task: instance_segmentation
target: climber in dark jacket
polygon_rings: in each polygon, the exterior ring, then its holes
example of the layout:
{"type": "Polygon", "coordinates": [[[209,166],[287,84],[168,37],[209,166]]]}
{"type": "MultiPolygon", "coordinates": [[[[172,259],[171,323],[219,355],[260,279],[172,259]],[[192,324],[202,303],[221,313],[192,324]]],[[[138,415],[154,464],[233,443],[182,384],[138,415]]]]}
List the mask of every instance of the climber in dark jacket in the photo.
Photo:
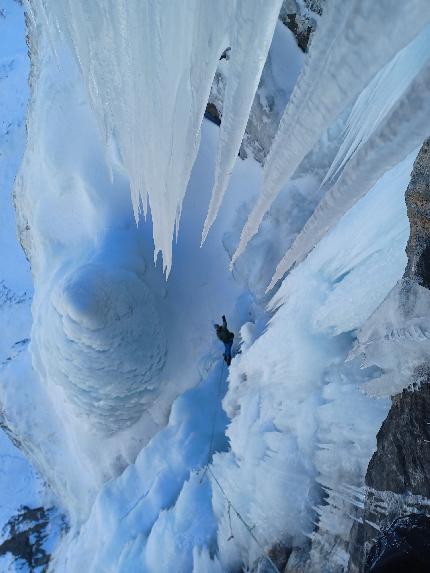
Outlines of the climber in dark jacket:
{"type": "Polygon", "coordinates": [[[224,359],[227,365],[230,366],[232,357],[231,353],[233,344],[234,334],[228,330],[227,326],[227,322],[225,317],[223,314],[222,319],[222,325],[215,324],[214,326],[216,331],[217,337],[224,343],[225,349],[224,355],[224,359]]]}

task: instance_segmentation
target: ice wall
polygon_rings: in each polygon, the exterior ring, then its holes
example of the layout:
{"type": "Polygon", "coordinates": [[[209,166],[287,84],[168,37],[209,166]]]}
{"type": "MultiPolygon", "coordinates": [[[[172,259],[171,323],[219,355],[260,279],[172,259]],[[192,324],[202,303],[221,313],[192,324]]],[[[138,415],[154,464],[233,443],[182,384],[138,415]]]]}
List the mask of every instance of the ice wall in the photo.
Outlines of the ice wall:
{"type": "Polygon", "coordinates": [[[142,278],[134,271],[122,269],[113,269],[106,265],[94,263],[85,263],[65,274],[52,289],[48,290],[35,318],[32,344],[35,366],[46,379],[64,387],[71,402],[75,404],[78,414],[88,419],[91,426],[106,434],[114,433],[136,423],[143,411],[148,409],[160,394],[163,386],[158,377],[166,360],[166,339],[155,305],[154,298],[142,278]]]}
{"type": "Polygon", "coordinates": [[[60,37],[67,37],[81,68],[94,109],[103,128],[106,140],[115,142],[130,181],[134,212],[137,220],[142,209],[146,215],[149,202],[154,224],[155,257],[162,251],[165,271],[169,272],[171,266],[172,238],[178,227],[182,202],[199,143],[201,122],[218,60],[228,41],[226,26],[229,19],[229,5],[225,1],[214,3],[191,0],[181,3],[181,10],[174,10],[168,2],[110,1],[85,2],[37,0],[31,3],[36,19],[40,19],[57,42],[57,32],[60,37]]]}
{"type": "Polygon", "coordinates": [[[330,168],[325,177],[324,182],[335,180],[345,165],[362,146],[386,117],[396,103],[403,95],[429,58],[430,46],[430,27],[428,24],[414,40],[396,54],[389,63],[385,65],[358,97],[349,115],[344,131],[342,142],[330,168]]]}
{"type": "MultiPolygon", "coordinates": [[[[359,489],[386,404],[362,394],[373,372],[362,372],[358,361],[345,365],[355,334],[370,318],[403,273],[407,223],[402,199],[413,156],[394,166],[420,137],[427,111],[428,75],[424,65],[409,75],[389,107],[381,104],[390,74],[382,70],[382,91],[373,92],[381,108],[374,128],[352,138],[341,152],[345,167],[335,185],[352,175],[353,201],[330,204],[331,228],[310,257],[285,280],[272,308],[277,314],[255,342],[253,323],[243,327],[243,354],[235,360],[224,406],[231,420],[228,430],[231,449],[215,455],[212,471],[261,542],[259,546],[222,495],[210,472],[202,481],[197,473],[211,455],[209,421],[216,410],[221,419],[216,449],[225,448],[218,379],[206,374],[219,353],[211,348],[211,321],[240,301],[240,323],[249,320],[248,297],[225,272],[225,233],[246,213],[260,173],[250,161],[237,167],[236,203],[231,200],[207,240],[217,240],[199,256],[194,248],[203,221],[214,150],[209,144],[197,165],[181,246],[175,252],[182,267],[166,286],[144,254],[150,240],[142,225],[136,231],[127,202],[130,182],[136,214],[148,202],[154,222],[155,252],[162,251],[164,270],[170,271],[173,235],[198,144],[200,124],[209,86],[220,50],[237,39],[234,109],[243,126],[245,106],[257,82],[276,4],[252,2],[248,21],[244,4],[186,2],[179,16],[164,2],[62,2],[35,0],[31,4],[36,38],[48,39],[37,54],[27,152],[16,191],[21,237],[32,261],[36,290],[32,347],[36,375],[28,361],[8,376],[22,392],[4,390],[13,422],[30,443],[29,450],[73,514],[73,530],[57,561],[78,571],[85,567],[160,571],[159,555],[167,570],[201,573],[250,566],[276,541],[300,546],[311,533],[315,519],[345,545],[352,517],[338,509],[342,480],[359,489]],[[266,8],[251,70],[241,49],[252,44],[250,31],[258,20],[258,6],[266,8]],[[148,442],[164,422],[174,396],[203,378],[209,383],[177,400],[168,427],[148,442]],[[87,102],[87,93],[104,134],[106,154],[87,102]],[[229,29],[238,8],[244,28],[229,29]],[[323,490],[333,489],[325,510],[323,490]],[[18,379],[31,380],[32,394],[18,379]],[[61,39],[66,36],[74,60],[61,39]],[[104,433],[94,438],[94,426],[104,433]],[[419,114],[410,114],[415,101],[419,114]]],[[[368,2],[336,2],[321,20],[324,24],[286,115],[265,175],[277,179],[275,164],[292,172],[311,147],[317,172],[328,159],[315,144],[323,132],[401,46],[420,32],[429,12],[424,2],[413,1],[406,7],[385,0],[376,7],[368,2]],[[282,159],[286,142],[295,157],[282,159]],[[317,74],[324,64],[330,72],[327,77],[317,74]]],[[[220,176],[225,184],[242,127],[224,120],[232,139],[221,144],[220,176]]],[[[267,235],[277,243],[299,231],[306,214],[298,212],[283,227],[272,213],[267,235]]],[[[243,268],[255,268],[266,254],[257,243],[243,268]]],[[[303,180],[288,188],[298,196],[316,185],[303,180]]],[[[369,366],[379,366],[369,353],[369,366]]],[[[290,203],[300,212],[300,200],[290,203]]],[[[346,557],[340,552],[336,566],[346,557]]]]}
{"type": "Polygon", "coordinates": [[[105,244],[107,232],[113,230],[114,221],[124,226],[127,214],[126,195],[128,188],[117,171],[111,180],[96,125],[83,98],[84,94],[74,62],[67,53],[58,51],[56,62],[49,54],[42,38],[33,53],[33,73],[38,75],[37,87],[33,90],[28,128],[28,144],[16,186],[16,201],[19,206],[20,232],[32,265],[35,288],[31,349],[35,368],[48,386],[57,385],[62,387],[80,415],[85,417],[91,426],[109,434],[134,424],[162,388],[158,375],[165,362],[166,341],[153,296],[142,279],[146,264],[141,257],[134,260],[125,257],[115,265],[113,249],[105,244]],[[106,202],[100,206],[103,196],[106,202]]]}
{"type": "MultiPolygon", "coordinates": [[[[242,355],[236,358],[231,367],[229,389],[222,404],[232,420],[227,429],[231,450],[216,456],[213,465],[214,472],[235,505],[253,526],[257,537],[267,548],[279,542],[281,546],[303,548],[293,552],[289,566],[313,573],[317,571],[344,572],[347,566],[349,533],[355,519],[360,518],[360,508],[353,492],[363,487],[366,468],[376,444],[376,433],[389,408],[389,401],[371,398],[363,391],[376,374],[371,368],[361,368],[361,360],[345,360],[356,343],[355,331],[369,321],[385,332],[380,306],[402,275],[406,261],[404,250],[409,231],[404,196],[415,155],[411,153],[403,162],[390,171],[343,218],[319,243],[306,260],[296,267],[283,282],[272,304],[277,310],[266,331],[250,345],[246,342],[242,355]],[[315,551],[305,557],[306,537],[311,538],[315,551]]],[[[214,503],[220,525],[218,536],[219,553],[227,571],[242,563],[261,555],[261,550],[234,514],[230,518],[228,505],[214,483],[214,503]],[[235,540],[230,539],[230,522],[235,540]]],[[[421,340],[419,353],[425,352],[428,342],[421,340]]],[[[374,379],[375,388],[382,381],[374,379]]]]}
{"type": "Polygon", "coordinates": [[[377,366],[379,374],[367,383],[367,392],[377,396],[391,396],[399,393],[412,382],[420,383],[424,379],[428,368],[427,363],[429,348],[430,332],[426,309],[429,303],[429,290],[409,280],[404,280],[396,286],[371,319],[363,327],[359,332],[357,344],[352,353],[352,357],[358,356],[365,367],[377,366]]]}
{"type": "MultiPolygon", "coordinates": [[[[178,263],[166,283],[160,265],[152,265],[152,228],[149,222],[136,227],[129,199],[129,183],[117,161],[109,166],[101,136],[88,101],[80,70],[66,45],[58,44],[55,57],[45,35],[32,33],[33,87],[27,124],[29,139],[15,188],[19,235],[31,264],[35,289],[31,317],[29,300],[25,299],[25,341],[14,350],[22,359],[5,365],[6,376],[1,379],[1,397],[9,425],[24,441],[27,453],[49,483],[74,524],[85,518],[102,483],[118,474],[135,459],[141,448],[167,421],[172,401],[187,389],[196,385],[213,360],[214,342],[211,320],[218,320],[221,313],[231,314],[241,292],[229,272],[227,254],[219,248],[224,230],[216,225],[204,248],[200,249],[201,228],[210,194],[218,129],[205,124],[205,141],[191,177],[185,222],[175,252],[178,263]]],[[[221,216],[228,229],[237,208],[258,183],[259,171],[254,164],[245,168],[241,161],[232,180],[241,182],[240,191],[221,216]]]]}
{"type": "Polygon", "coordinates": [[[372,368],[363,370],[359,360],[344,363],[355,342],[354,331],[369,321],[379,322],[378,307],[402,275],[406,259],[404,249],[408,235],[408,222],[403,198],[414,158],[413,154],[389,173],[344,218],[283,284],[272,304],[281,306],[259,338],[257,325],[249,322],[241,328],[242,352],[232,361],[228,383],[221,362],[214,366],[201,385],[180,397],[174,404],[168,425],[141,451],[137,459],[122,475],[103,486],[84,527],[70,531],[56,557],[56,571],[72,573],[86,567],[89,572],[104,570],[124,573],[142,568],[149,573],[167,573],[173,569],[179,573],[218,573],[243,568],[272,570],[261,555],[277,542],[283,547],[304,547],[309,536],[318,548],[312,555],[308,571],[323,571],[326,563],[334,573],[344,572],[350,528],[359,514],[354,491],[361,491],[368,462],[376,443],[376,432],[389,407],[388,400],[377,400],[363,392],[373,374],[372,368]],[[211,428],[215,453],[209,472],[201,471],[211,453],[211,428]],[[230,502],[248,524],[258,544],[233,509],[230,502]],[[313,534],[315,520],[319,522],[319,534],[313,534]],[[220,399],[227,390],[222,404],[229,420],[220,408],[220,399]],[[229,442],[229,450],[224,435],[225,428],[229,442]]]}
{"type": "MultiPolygon", "coordinates": [[[[141,278],[145,267],[141,259],[133,260],[133,253],[122,257],[122,265],[115,265],[115,241],[103,250],[102,245],[113,220],[124,226],[124,214],[133,219],[127,204],[130,189],[117,173],[112,184],[95,122],[92,118],[76,68],[65,52],[59,52],[61,67],[46,48],[43,38],[32,34],[32,93],[26,126],[24,118],[28,68],[24,59],[10,66],[17,89],[1,91],[8,103],[8,155],[4,154],[6,172],[0,171],[5,203],[2,213],[0,242],[3,255],[0,284],[0,320],[5,333],[0,344],[0,395],[2,420],[18,440],[24,452],[49,486],[50,492],[70,518],[81,519],[103,481],[115,475],[134,458],[141,445],[159,426],[150,413],[135,433],[126,430],[147,406],[142,392],[145,386],[153,404],[154,390],[160,391],[162,386],[149,377],[165,355],[165,338],[151,337],[162,329],[158,317],[154,324],[153,300],[141,278]],[[30,262],[26,261],[18,240],[11,195],[12,181],[27,143],[14,191],[19,236],[30,262]],[[144,331],[151,336],[148,345],[138,343],[144,331]],[[119,428],[123,430],[119,439],[106,437],[119,428]],[[161,351],[151,358],[150,354],[161,339],[161,351]],[[112,396],[118,397],[118,408],[112,412],[112,396]]],[[[23,27],[23,54],[27,51],[23,27]]]]}

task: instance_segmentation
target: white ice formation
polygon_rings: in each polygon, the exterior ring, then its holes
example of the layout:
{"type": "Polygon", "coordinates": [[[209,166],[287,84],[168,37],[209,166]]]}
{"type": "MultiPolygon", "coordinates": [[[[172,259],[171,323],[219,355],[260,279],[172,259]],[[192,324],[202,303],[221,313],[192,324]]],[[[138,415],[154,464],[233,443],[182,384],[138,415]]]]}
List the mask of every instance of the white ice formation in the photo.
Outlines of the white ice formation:
{"type": "Polygon", "coordinates": [[[427,25],[414,40],[396,54],[388,64],[386,64],[357,98],[347,120],[341,144],[323,183],[335,179],[352,155],[357,152],[386,117],[392,107],[403,95],[415,77],[426,63],[429,58],[430,48],[430,25],[427,25]]]}
{"type": "Polygon", "coordinates": [[[200,140],[200,126],[218,60],[227,43],[226,25],[229,19],[229,3],[224,0],[215,4],[206,0],[186,0],[177,11],[167,2],[129,0],[68,1],[34,0],[33,4],[35,17],[41,18],[55,40],[56,32],[67,37],[81,68],[93,106],[107,139],[116,145],[129,177],[135,215],[138,220],[141,209],[146,213],[149,206],[154,224],[155,259],[161,250],[166,273],[170,272],[174,229],[178,230],[182,203],[200,140]]]}
{"type": "Polygon", "coordinates": [[[231,22],[231,53],[229,63],[229,72],[223,104],[223,110],[215,173],[215,182],[211,200],[203,231],[203,241],[205,240],[211,226],[216,218],[222,200],[230,179],[243,137],[254,97],[270,45],[281,5],[283,0],[271,1],[259,0],[252,2],[245,0],[238,0],[231,22]]]}
{"type": "Polygon", "coordinates": [[[134,272],[114,269],[95,263],[86,263],[65,275],[48,294],[40,307],[38,320],[34,325],[33,345],[35,357],[35,366],[42,376],[64,387],[71,402],[75,404],[79,415],[84,415],[94,427],[105,434],[114,433],[134,424],[160,393],[163,385],[157,380],[166,358],[166,341],[159,317],[155,309],[154,298],[142,279],[134,272]]]}
{"type": "MultiPolygon", "coordinates": [[[[93,106],[107,139],[118,152],[130,180],[135,216],[151,207],[156,258],[161,251],[165,273],[169,274],[172,263],[172,241],[175,230],[177,236],[183,200],[200,141],[200,126],[217,62],[224,48],[231,47],[231,52],[216,166],[214,188],[202,235],[203,242],[215,219],[232,172],[279,12],[280,0],[212,4],[187,0],[177,15],[166,2],[93,2],[90,7],[81,1],[54,2],[50,0],[32,0],[33,10],[54,37],[59,33],[67,37],[81,68],[93,106]]],[[[339,1],[329,3],[312,42],[309,56],[285,112],[265,165],[263,189],[242,232],[239,244],[233,258],[234,262],[257,231],[263,217],[282,188],[337,116],[359,96],[350,121],[352,128],[344,140],[329,176],[340,169],[351,156],[387,118],[388,110],[397,104],[427,56],[429,5],[421,0],[414,0],[407,4],[385,0],[376,5],[371,0],[346,2],[339,1]],[[370,106],[377,110],[353,137],[354,113],[370,106]],[[411,53],[417,58],[387,99],[381,101],[382,93],[405,67],[411,53]],[[373,84],[364,95],[359,95],[374,77],[373,84]],[[404,47],[407,55],[396,56],[404,47]]],[[[278,280],[288,266],[282,262],[274,280],[278,280]]],[[[417,131],[414,141],[424,139],[417,131]]],[[[402,157],[412,148],[412,140],[402,157]]],[[[389,167],[381,165],[379,174],[389,167]]],[[[373,182],[379,177],[375,171],[373,182]]]]}
{"type": "MultiPolygon", "coordinates": [[[[70,525],[51,564],[56,572],[224,573],[238,570],[261,571],[268,563],[265,554],[277,543],[293,550],[291,561],[306,557],[308,571],[345,572],[351,528],[357,518],[367,465],[376,445],[375,435],[390,406],[388,397],[402,389],[428,354],[427,295],[423,287],[410,288],[406,306],[402,282],[409,229],[404,196],[417,150],[427,131],[429,112],[429,3],[425,0],[331,1],[325,6],[307,56],[300,55],[292,33],[276,20],[279,0],[186,0],[176,3],[165,0],[28,0],[32,90],[27,116],[27,146],[14,190],[20,240],[31,264],[32,277],[22,256],[23,278],[8,272],[0,259],[0,318],[6,334],[0,341],[0,415],[53,492],[70,525]],[[263,170],[251,159],[235,161],[267,51],[280,89],[285,75],[287,100],[304,57],[305,65],[285,113],[265,167],[263,191],[241,236],[240,254],[274,199],[259,233],[230,274],[227,267],[259,188],[263,170]],[[221,130],[202,119],[219,56],[230,46],[230,60],[223,62],[227,80],[221,130]],[[211,325],[225,312],[241,349],[227,372],[211,325]],[[276,264],[298,236],[275,278],[296,262],[267,308],[264,292],[276,264]],[[153,247],[162,253],[162,264],[152,265],[153,247]],[[134,224],[141,208],[152,216],[134,224]],[[201,249],[201,230],[206,217],[205,235],[214,222],[201,249]],[[228,202],[221,200],[228,185],[232,188],[228,202]],[[278,32],[269,47],[275,25],[278,32]]],[[[5,178],[0,164],[1,190],[10,190],[21,157],[11,160],[9,127],[0,132],[0,151],[12,167],[5,178]]],[[[11,213],[0,227],[0,241],[13,262],[14,223],[11,213]]],[[[270,81],[261,93],[261,105],[272,106],[270,81]]],[[[1,80],[15,69],[0,62],[1,80]]]]}
{"type": "Polygon", "coordinates": [[[413,381],[419,383],[425,380],[428,373],[428,355],[430,347],[430,333],[427,309],[429,304],[430,297],[428,289],[410,281],[405,280],[399,282],[370,319],[364,325],[359,332],[356,346],[351,353],[351,357],[359,356],[363,367],[368,368],[374,366],[378,367],[380,375],[369,381],[366,386],[366,391],[379,397],[386,397],[400,392],[413,381]]]}
{"type": "Polygon", "coordinates": [[[186,0],[178,12],[167,2],[112,1],[87,3],[82,1],[33,0],[34,12],[50,30],[51,39],[58,33],[67,37],[81,68],[95,110],[108,141],[114,140],[130,180],[134,211],[137,220],[141,207],[146,215],[149,202],[154,227],[155,259],[161,251],[165,272],[169,274],[172,262],[172,240],[174,232],[178,233],[182,204],[200,141],[200,127],[218,61],[224,49],[232,45],[232,66],[223,115],[223,141],[220,145],[216,187],[205,233],[215,217],[238,151],[260,75],[265,61],[282,0],[245,2],[241,0],[231,3],[223,0],[214,4],[208,0],[186,0]]]}
{"type": "MultiPolygon", "coordinates": [[[[404,94],[396,100],[384,118],[371,134],[354,152],[334,185],[329,189],[288,252],[279,264],[270,285],[269,290],[276,284],[295,262],[302,260],[324,235],[348,210],[358,200],[365,195],[384,173],[399,162],[411,151],[418,148],[428,134],[427,119],[430,113],[430,102],[428,95],[430,88],[430,63],[427,63],[410,84],[404,94]]],[[[388,80],[388,87],[384,82],[380,91],[385,92],[391,86],[388,80]]],[[[395,70],[396,78],[401,70],[395,70]]],[[[430,50],[425,54],[430,57],[430,50]]]]}
{"type": "MultiPolygon", "coordinates": [[[[91,573],[115,567],[115,573],[125,573],[140,565],[146,573],[168,573],[172,568],[181,573],[222,573],[236,570],[244,563],[250,568],[262,558],[263,551],[278,541],[290,547],[301,548],[309,536],[324,547],[313,555],[307,569],[315,573],[327,562],[335,573],[345,572],[348,556],[346,549],[351,527],[360,514],[354,491],[361,490],[367,465],[376,444],[375,435],[390,406],[387,399],[374,399],[363,392],[372,377],[372,368],[363,371],[360,361],[345,361],[355,342],[351,332],[367,324],[384,332],[387,315],[378,312],[403,271],[406,260],[404,249],[409,230],[403,196],[414,157],[413,153],[370,191],[285,281],[272,304],[280,308],[261,335],[255,323],[246,323],[241,331],[245,343],[232,364],[228,379],[221,363],[214,366],[202,384],[175,400],[168,425],[158,433],[121,475],[103,486],[83,527],[71,529],[55,558],[56,570],[77,572],[85,566],[91,573]],[[217,451],[207,474],[202,471],[210,449],[212,429],[217,451]],[[251,527],[259,545],[252,537],[229,503],[251,527]],[[320,519],[320,533],[313,533],[313,521],[320,519]],[[220,392],[224,414],[215,395],[220,392]],[[228,450],[223,431],[228,435],[228,450]]],[[[389,371],[396,366],[396,360],[386,352],[381,365],[389,371]]],[[[391,305],[393,322],[397,310],[391,305]]],[[[364,345],[367,339],[366,329],[362,334],[364,345]]]]}
{"type": "Polygon", "coordinates": [[[239,245],[233,258],[233,262],[240,256],[249,241],[257,231],[264,215],[270,207],[276,197],[302,161],[330,125],[348,104],[354,100],[379,70],[396,55],[398,51],[414,39],[430,20],[430,4],[420,0],[404,3],[386,0],[376,3],[371,0],[353,0],[349,2],[338,0],[328,4],[311,44],[309,56],[285,112],[275,139],[265,163],[263,188],[260,196],[250,215],[242,233],[239,245]]]}

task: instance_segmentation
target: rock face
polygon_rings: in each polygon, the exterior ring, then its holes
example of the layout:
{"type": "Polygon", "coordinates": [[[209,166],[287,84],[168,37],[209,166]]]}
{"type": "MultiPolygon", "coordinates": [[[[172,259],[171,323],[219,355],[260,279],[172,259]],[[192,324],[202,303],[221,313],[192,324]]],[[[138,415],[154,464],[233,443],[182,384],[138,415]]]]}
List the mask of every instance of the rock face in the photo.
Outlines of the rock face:
{"type": "MultiPolygon", "coordinates": [[[[380,531],[388,530],[394,520],[412,513],[420,512],[430,515],[430,364],[424,363],[417,367],[410,381],[410,386],[393,397],[390,410],[377,435],[377,448],[369,464],[366,475],[366,493],[361,523],[356,524],[351,531],[351,541],[349,573],[361,573],[366,571],[366,559],[380,531]]],[[[412,290],[408,285],[418,284],[430,290],[430,138],[424,143],[416,159],[406,195],[407,210],[410,223],[410,235],[406,250],[408,261],[404,276],[404,291],[406,298],[412,290]]]]}
{"type": "Polygon", "coordinates": [[[430,288],[430,137],[423,145],[416,159],[410,183],[406,192],[406,200],[411,230],[410,236],[406,250],[408,257],[408,263],[404,276],[414,280],[426,288],[430,288]]]}
{"type": "Polygon", "coordinates": [[[6,525],[2,534],[4,540],[0,545],[0,557],[8,555],[12,562],[11,566],[21,571],[20,563],[26,563],[29,571],[37,571],[41,573],[47,571],[51,555],[45,547],[45,543],[49,535],[50,512],[41,507],[37,508],[22,507],[21,512],[12,517],[6,525]]]}
{"type": "Polygon", "coordinates": [[[378,539],[377,543],[373,547],[369,555],[366,565],[369,570],[374,571],[392,571],[412,571],[415,573],[428,573],[428,567],[430,552],[430,518],[422,514],[412,514],[396,519],[394,522],[378,539]]]}
{"type": "Polygon", "coordinates": [[[308,49],[309,43],[311,35],[316,26],[316,16],[322,14],[323,0],[305,0],[301,4],[296,0],[284,0],[280,13],[279,19],[294,33],[299,46],[305,53],[308,49]]]}
{"type": "Polygon", "coordinates": [[[377,436],[377,449],[369,464],[366,479],[366,484],[375,490],[392,492],[402,494],[406,492],[430,498],[430,426],[429,422],[430,406],[430,377],[427,382],[422,384],[420,388],[412,388],[404,390],[401,394],[394,397],[392,407],[377,436]]]}
{"type": "Polygon", "coordinates": [[[293,549],[281,543],[276,543],[267,551],[267,557],[262,556],[254,565],[252,569],[252,573],[274,573],[274,566],[280,571],[284,571],[293,549]]]}

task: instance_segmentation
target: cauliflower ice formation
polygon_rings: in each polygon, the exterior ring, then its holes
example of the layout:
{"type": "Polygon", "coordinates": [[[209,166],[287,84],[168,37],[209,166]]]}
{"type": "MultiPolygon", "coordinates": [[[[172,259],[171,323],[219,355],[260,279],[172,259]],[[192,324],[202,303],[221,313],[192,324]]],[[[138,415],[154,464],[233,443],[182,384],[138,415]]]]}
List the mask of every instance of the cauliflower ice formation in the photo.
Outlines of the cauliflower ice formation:
{"type": "Polygon", "coordinates": [[[166,354],[166,339],[150,291],[138,274],[129,270],[109,268],[99,263],[87,263],[73,270],[58,282],[40,308],[35,324],[33,348],[36,359],[36,367],[49,381],[62,386],[79,413],[87,417],[92,426],[105,433],[109,434],[132,425],[139,418],[147,403],[153,401],[160,388],[158,376],[164,365],[166,354]]]}

